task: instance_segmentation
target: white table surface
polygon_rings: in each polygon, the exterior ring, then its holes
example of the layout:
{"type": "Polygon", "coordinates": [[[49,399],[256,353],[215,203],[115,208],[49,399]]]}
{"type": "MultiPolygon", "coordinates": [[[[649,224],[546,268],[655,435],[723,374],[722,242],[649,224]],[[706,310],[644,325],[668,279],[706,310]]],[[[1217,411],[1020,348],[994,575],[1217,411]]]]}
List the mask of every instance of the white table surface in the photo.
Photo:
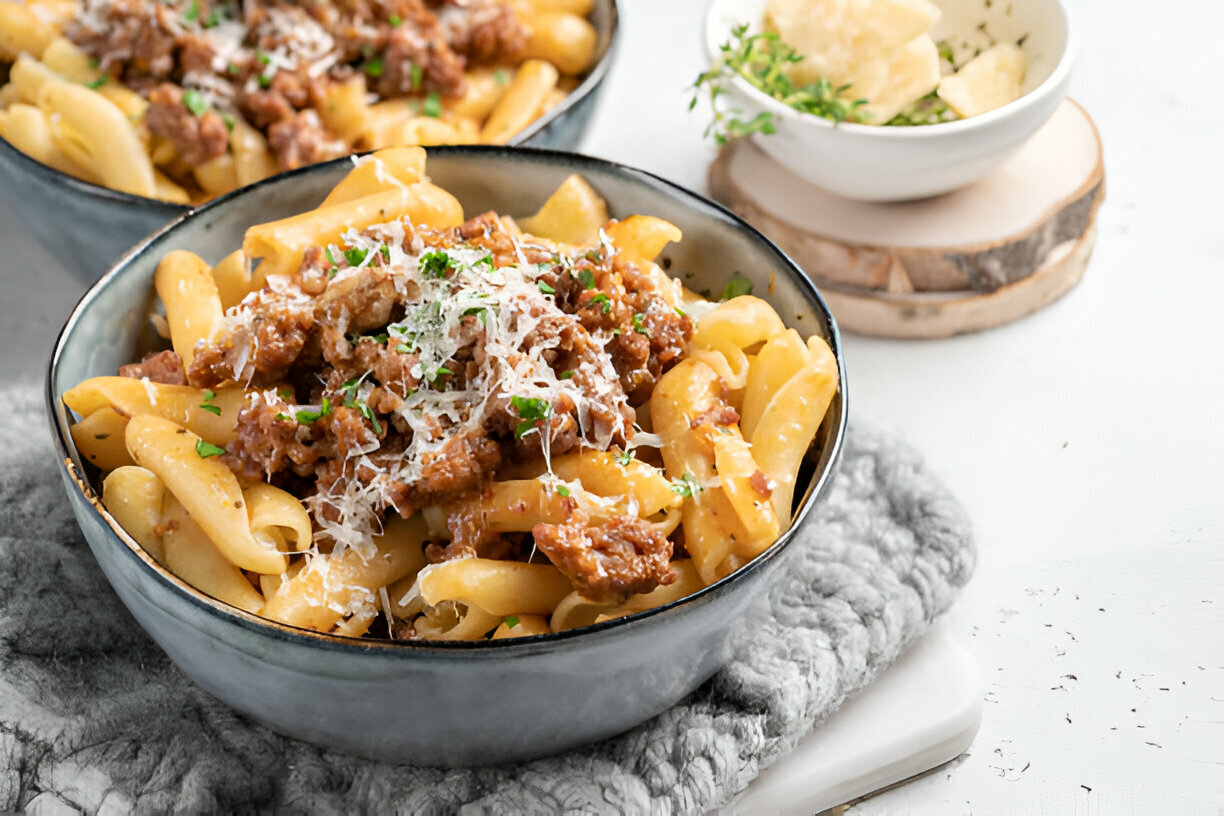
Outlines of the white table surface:
{"type": "MultiPolygon", "coordinates": [[[[963,502],[975,522],[981,552],[979,569],[950,620],[987,672],[986,713],[981,731],[967,755],[949,767],[854,806],[852,814],[1220,813],[1224,802],[1224,296],[1224,141],[1224,72],[1218,61],[1224,9],[1219,3],[1078,0],[1083,45],[1071,92],[1095,118],[1105,142],[1107,189],[1095,255],[1080,287],[1040,314],[996,330],[946,341],[908,342],[846,337],[853,418],[890,427],[913,443],[963,502]]],[[[712,147],[701,140],[704,113],[687,114],[687,86],[704,65],[700,44],[702,0],[623,0],[624,41],[585,146],[587,152],[641,167],[702,191],[712,147]]],[[[25,236],[11,205],[0,201],[0,265],[5,285],[0,303],[0,380],[40,378],[50,343],[83,288],[25,236]]]]}

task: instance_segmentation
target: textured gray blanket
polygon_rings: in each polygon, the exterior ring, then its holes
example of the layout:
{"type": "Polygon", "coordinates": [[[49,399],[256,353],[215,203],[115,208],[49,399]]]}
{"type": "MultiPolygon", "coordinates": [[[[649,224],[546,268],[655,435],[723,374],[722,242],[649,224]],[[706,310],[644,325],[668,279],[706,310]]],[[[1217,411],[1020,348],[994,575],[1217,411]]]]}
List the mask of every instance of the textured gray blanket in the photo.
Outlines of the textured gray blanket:
{"type": "Polygon", "coordinates": [[[732,663],[679,705],[625,735],[569,753],[519,766],[447,771],[385,765],[349,758],[275,734],[238,716],[191,684],[140,630],[110,590],[75,526],[55,468],[41,403],[32,388],[0,394],[8,418],[0,427],[0,661],[0,810],[167,811],[298,810],[308,812],[559,812],[692,813],[718,808],[898,656],[952,601],[973,570],[974,552],[963,511],[906,447],[859,426],[852,431],[841,470],[785,577],[776,585],[763,627],[732,663]]]}

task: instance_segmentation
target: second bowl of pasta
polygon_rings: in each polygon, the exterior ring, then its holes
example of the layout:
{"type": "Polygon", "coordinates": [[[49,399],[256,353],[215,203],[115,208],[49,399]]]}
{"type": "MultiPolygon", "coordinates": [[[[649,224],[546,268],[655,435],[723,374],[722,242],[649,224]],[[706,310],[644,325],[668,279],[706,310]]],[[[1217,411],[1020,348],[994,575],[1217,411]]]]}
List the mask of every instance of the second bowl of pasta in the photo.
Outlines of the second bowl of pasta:
{"type": "Polygon", "coordinates": [[[618,16],[615,0],[482,0],[478,3],[424,4],[407,0],[298,4],[289,0],[20,0],[0,5],[0,186],[32,233],[58,261],[92,282],[126,249],[193,205],[270,175],[344,155],[398,145],[491,143],[576,148],[616,49],[618,16]]]}
{"type": "Polygon", "coordinates": [[[222,198],[177,221],[133,251],[85,295],[58,340],[48,379],[48,399],[72,507],[100,565],[123,601],[168,654],[202,686],[240,711],[282,732],[366,756],[435,765],[487,764],[539,756],[621,732],[673,704],[716,671],[749,625],[744,614],[760,601],[836,464],[846,426],[845,378],[836,326],[815,288],[775,246],[724,209],[655,177],[588,157],[518,148],[399,149],[293,172],[222,198]]]}

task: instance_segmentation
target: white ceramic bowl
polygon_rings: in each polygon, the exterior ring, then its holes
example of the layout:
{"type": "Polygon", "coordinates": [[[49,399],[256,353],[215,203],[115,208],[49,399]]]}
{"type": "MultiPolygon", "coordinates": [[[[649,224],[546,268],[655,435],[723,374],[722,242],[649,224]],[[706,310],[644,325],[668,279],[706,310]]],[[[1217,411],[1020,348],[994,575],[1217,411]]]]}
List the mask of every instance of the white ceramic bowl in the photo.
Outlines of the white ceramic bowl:
{"type": "MultiPolygon", "coordinates": [[[[1075,33],[1067,10],[1060,0],[933,0],[943,12],[931,33],[936,41],[949,40],[959,59],[993,43],[979,28],[983,25],[998,42],[1024,39],[1022,48],[1029,66],[1021,97],[1008,105],[969,119],[924,126],[892,127],[832,122],[820,117],[801,113],[769,97],[740,78],[728,85],[727,104],[750,118],[763,111],[773,112],[777,133],[752,137],[770,156],[810,183],[848,198],[869,201],[896,201],[928,197],[961,188],[993,172],[1053,114],[1065,97],[1076,49],[1075,33]]],[[[720,45],[729,40],[732,27],[748,22],[751,30],[761,30],[766,0],[713,0],[707,18],[705,37],[710,61],[718,59],[720,45]]]]}

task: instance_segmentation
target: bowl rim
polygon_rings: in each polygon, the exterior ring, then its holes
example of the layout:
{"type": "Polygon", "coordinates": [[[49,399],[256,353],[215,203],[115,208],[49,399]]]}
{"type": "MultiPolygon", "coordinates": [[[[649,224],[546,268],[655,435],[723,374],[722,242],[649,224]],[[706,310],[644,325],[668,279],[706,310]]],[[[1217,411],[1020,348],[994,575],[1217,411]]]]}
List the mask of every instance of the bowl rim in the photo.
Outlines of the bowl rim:
{"type": "MultiPolygon", "coordinates": [[[[122,206],[141,207],[151,210],[164,210],[169,218],[204,205],[181,204],[121,191],[81,179],[47,165],[28,155],[0,135],[0,156],[9,158],[28,171],[40,176],[43,183],[62,185],[79,194],[93,197],[122,206]]],[[[604,0],[608,5],[609,21],[607,45],[600,57],[583,78],[582,82],[559,103],[524,129],[508,140],[507,146],[519,146],[528,140],[549,129],[574,107],[591,95],[607,76],[619,46],[621,35],[619,0],[604,0]]],[[[372,151],[352,152],[338,160],[363,155],[372,151]]],[[[275,178],[295,171],[279,171],[268,178],[275,178]]],[[[252,186],[267,179],[261,179],[247,186],[252,186]]],[[[215,197],[203,203],[210,203],[215,197]]]]}
{"type": "MultiPolygon", "coordinates": [[[[1055,0],[1062,15],[1066,32],[1064,48],[1050,75],[1038,85],[1015,100],[985,113],[967,118],[927,125],[898,127],[848,122],[835,122],[819,116],[801,113],[766,94],[741,77],[734,78],[732,84],[738,93],[750,101],[789,121],[831,130],[839,130],[869,138],[893,141],[907,139],[925,140],[985,127],[1013,116],[1028,108],[1035,106],[1067,84],[1079,50],[1079,33],[1073,14],[1064,0],[1055,0]]],[[[721,0],[711,0],[707,13],[704,33],[707,59],[711,67],[718,58],[718,43],[724,41],[726,32],[715,15],[721,0]]]]}
{"type": "Polygon", "coordinates": [[[58,462],[97,516],[125,546],[123,550],[147,578],[166,584],[180,599],[227,624],[284,641],[350,653],[378,652],[474,658],[507,650],[524,654],[538,653],[575,638],[593,639],[618,629],[635,626],[656,616],[701,605],[743,582],[781,555],[810,520],[813,510],[838,468],[848,426],[847,378],[841,335],[831,310],[819,290],[783,250],[726,207],[662,177],[614,161],[552,149],[491,145],[426,147],[430,155],[472,156],[536,163],[562,164],[578,172],[590,167],[637,182],[738,229],[775,256],[782,274],[789,276],[806,293],[828,326],[828,341],[838,365],[838,417],[829,430],[829,448],[826,467],[812,478],[791,524],[771,546],[742,567],[710,585],[667,604],[608,621],[554,633],[497,640],[467,641],[396,640],[385,638],[355,638],[313,631],[263,618],[206,595],[156,562],[106,510],[97,491],[86,477],[69,432],[69,413],[54,388],[66,341],[100,293],[124,275],[138,257],[157,248],[191,218],[205,215],[265,185],[291,184],[300,176],[333,172],[351,159],[344,157],[279,174],[227,193],[182,214],[128,250],[108,271],[85,291],[58,332],[49,361],[43,387],[47,413],[58,462]]]}

